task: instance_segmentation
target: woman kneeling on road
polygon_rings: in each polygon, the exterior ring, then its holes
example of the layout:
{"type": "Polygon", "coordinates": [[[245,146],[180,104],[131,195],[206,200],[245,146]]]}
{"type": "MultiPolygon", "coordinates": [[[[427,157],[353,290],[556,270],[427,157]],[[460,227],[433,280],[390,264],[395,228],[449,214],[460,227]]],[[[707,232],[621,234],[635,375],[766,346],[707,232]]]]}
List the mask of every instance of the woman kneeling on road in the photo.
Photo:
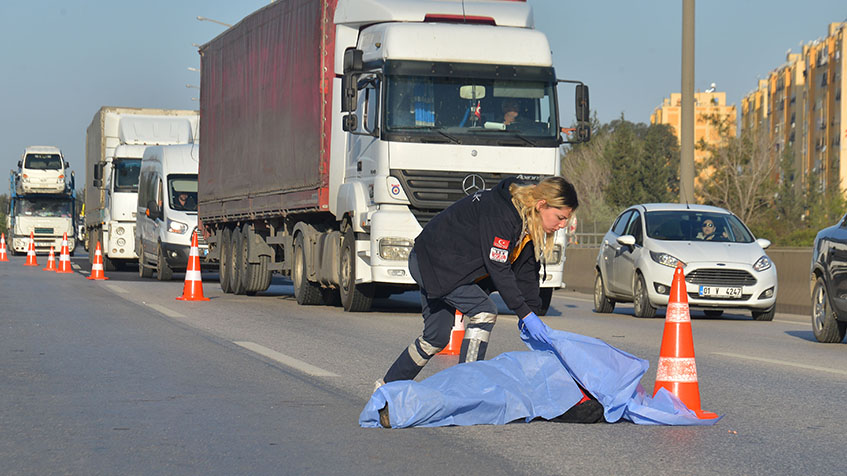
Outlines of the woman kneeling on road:
{"type": "Polygon", "coordinates": [[[536,184],[523,184],[515,178],[504,179],[491,190],[481,191],[458,201],[432,219],[417,238],[409,259],[409,271],[420,287],[424,325],[423,333],[399,356],[382,379],[376,382],[376,388],[387,382],[414,379],[430,359],[449,343],[456,309],[468,317],[468,321],[461,347],[459,363],[484,360],[490,334],[497,316],[497,307],[479,283],[484,280],[499,292],[506,305],[519,316],[518,326],[525,329],[531,338],[549,344],[547,327],[535,313],[541,308],[539,281],[540,263],[545,263],[552,256],[554,232],[565,227],[570,216],[578,206],[577,194],[572,184],[560,177],[549,177],[536,184]]]}

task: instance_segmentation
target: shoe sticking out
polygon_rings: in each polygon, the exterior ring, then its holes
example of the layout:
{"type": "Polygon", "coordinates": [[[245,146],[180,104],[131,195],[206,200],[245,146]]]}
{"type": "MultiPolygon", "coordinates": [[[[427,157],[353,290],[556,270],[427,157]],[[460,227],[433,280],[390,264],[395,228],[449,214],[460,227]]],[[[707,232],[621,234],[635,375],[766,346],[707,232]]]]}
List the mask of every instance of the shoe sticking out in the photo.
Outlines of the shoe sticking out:
{"type": "Polygon", "coordinates": [[[383,379],[377,379],[379,380],[375,381],[373,391],[372,393],[375,393],[377,389],[378,389],[382,386],[386,384],[385,383],[383,379]]]}
{"type": "Polygon", "coordinates": [[[390,418],[389,416],[388,403],[383,408],[379,410],[379,417],[380,425],[385,428],[391,428],[390,418]]]}
{"type": "Polygon", "coordinates": [[[596,399],[590,399],[574,406],[560,416],[553,418],[553,421],[568,423],[596,423],[605,422],[604,415],[604,408],[596,399]]]}

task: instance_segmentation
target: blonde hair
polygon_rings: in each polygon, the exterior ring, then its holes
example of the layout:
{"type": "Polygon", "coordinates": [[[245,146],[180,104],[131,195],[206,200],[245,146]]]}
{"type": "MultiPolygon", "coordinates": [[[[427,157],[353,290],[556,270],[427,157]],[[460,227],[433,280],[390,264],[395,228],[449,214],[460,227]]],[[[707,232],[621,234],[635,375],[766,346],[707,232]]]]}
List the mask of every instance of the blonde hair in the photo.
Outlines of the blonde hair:
{"type": "Polygon", "coordinates": [[[513,204],[521,217],[523,230],[531,236],[534,246],[536,260],[545,262],[552,258],[554,233],[545,233],[543,228],[540,213],[536,206],[540,200],[545,200],[549,207],[557,208],[570,207],[574,212],[579,205],[575,189],[571,183],[561,177],[547,177],[537,184],[531,185],[521,185],[513,182],[509,188],[513,204]]]}

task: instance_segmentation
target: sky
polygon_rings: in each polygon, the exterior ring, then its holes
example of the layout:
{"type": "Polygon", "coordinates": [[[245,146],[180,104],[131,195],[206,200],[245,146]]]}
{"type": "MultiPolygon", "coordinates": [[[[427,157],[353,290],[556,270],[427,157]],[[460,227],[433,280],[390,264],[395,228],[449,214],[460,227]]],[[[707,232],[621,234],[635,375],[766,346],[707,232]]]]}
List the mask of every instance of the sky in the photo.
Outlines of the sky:
{"type": "MultiPolygon", "coordinates": [[[[83,188],[85,130],[100,106],[148,107],[197,110],[199,90],[185,85],[200,85],[200,74],[188,68],[199,68],[200,62],[195,45],[205,43],[226,29],[217,23],[196,20],[199,15],[232,25],[251,12],[267,4],[267,0],[1,0],[0,11],[0,170],[15,168],[26,145],[54,145],[60,147],[77,176],[77,188],[83,188]]],[[[566,0],[528,0],[534,11],[536,28],[548,35],[558,78],[581,80],[590,86],[590,105],[604,124],[623,115],[628,121],[649,123],[650,114],[673,92],[680,92],[682,0],[597,0],[589,2],[566,0]]],[[[695,90],[705,91],[713,82],[739,110],[742,97],[756,88],[757,81],[785,62],[787,50],[801,51],[802,45],[826,36],[829,23],[847,21],[847,3],[843,0],[700,0],[695,8],[695,90]]],[[[568,123],[572,111],[562,111],[562,123],[568,123]]]]}

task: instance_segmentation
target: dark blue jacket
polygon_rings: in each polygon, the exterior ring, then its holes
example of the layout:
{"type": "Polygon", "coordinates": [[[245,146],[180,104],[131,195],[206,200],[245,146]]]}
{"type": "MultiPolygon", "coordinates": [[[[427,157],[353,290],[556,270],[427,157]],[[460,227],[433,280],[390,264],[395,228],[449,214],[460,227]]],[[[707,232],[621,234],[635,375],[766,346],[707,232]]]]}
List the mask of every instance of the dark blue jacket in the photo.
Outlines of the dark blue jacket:
{"type": "Polygon", "coordinates": [[[479,192],[459,200],[433,218],[424,228],[415,241],[414,249],[419,263],[423,287],[430,298],[441,298],[459,286],[476,282],[488,275],[493,288],[499,292],[506,305],[521,319],[532,311],[537,313],[541,306],[539,287],[539,265],[535,258],[532,242],[528,243],[514,262],[510,263],[509,256],[521,236],[521,218],[511,201],[509,185],[516,182],[517,178],[508,178],[497,184],[493,189],[479,192]]]}

